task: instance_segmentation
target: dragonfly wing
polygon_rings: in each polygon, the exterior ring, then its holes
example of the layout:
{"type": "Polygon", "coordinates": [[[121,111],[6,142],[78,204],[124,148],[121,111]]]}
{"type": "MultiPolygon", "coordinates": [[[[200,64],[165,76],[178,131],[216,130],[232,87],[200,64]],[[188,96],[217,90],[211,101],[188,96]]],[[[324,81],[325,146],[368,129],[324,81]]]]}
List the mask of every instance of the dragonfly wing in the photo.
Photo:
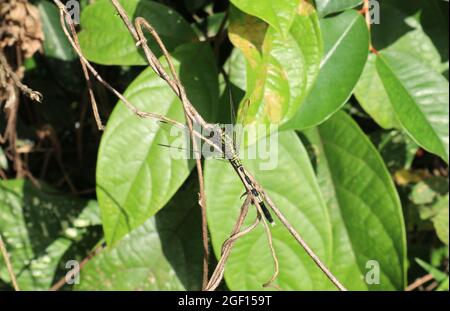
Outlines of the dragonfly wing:
{"type": "Polygon", "coordinates": [[[238,152],[240,150],[240,146],[243,140],[243,137],[245,133],[245,125],[246,119],[250,104],[250,99],[246,99],[241,105],[240,109],[239,110],[238,119],[235,126],[234,137],[233,136],[234,140],[235,148],[238,152]]]}

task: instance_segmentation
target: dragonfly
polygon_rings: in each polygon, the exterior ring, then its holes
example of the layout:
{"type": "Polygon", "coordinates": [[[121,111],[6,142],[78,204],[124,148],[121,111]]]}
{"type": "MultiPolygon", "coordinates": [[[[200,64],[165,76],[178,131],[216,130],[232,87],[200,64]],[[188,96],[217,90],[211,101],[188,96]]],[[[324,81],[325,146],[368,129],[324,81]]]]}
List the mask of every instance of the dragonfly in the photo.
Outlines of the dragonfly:
{"type": "MultiPolygon", "coordinates": [[[[262,194],[256,187],[242,163],[237,150],[236,137],[234,130],[232,136],[227,134],[226,126],[222,124],[208,124],[207,133],[209,135],[205,135],[205,141],[218,149],[220,148],[221,158],[228,160],[231,165],[241,179],[247,186],[253,197],[257,202],[261,209],[266,220],[273,226],[275,223],[271,214],[265,204],[262,194]]],[[[186,149],[163,144],[159,144],[160,146],[190,151],[186,149]]],[[[248,105],[249,101],[245,104],[248,105]]]]}
{"type": "MultiPolygon", "coordinates": [[[[232,138],[228,135],[224,126],[221,126],[220,136],[221,144],[223,148],[222,153],[228,160],[243,182],[247,184],[249,190],[260,207],[267,221],[273,226],[275,223],[271,214],[264,202],[263,195],[255,186],[243,165],[237,151],[239,147],[236,143],[236,133],[234,130],[232,138]]],[[[230,105],[231,120],[236,120],[236,114],[234,108],[234,103],[232,91],[232,85],[228,75],[224,74],[224,78],[226,82],[228,90],[228,94],[230,105]]],[[[239,119],[235,123],[243,127],[248,109],[250,105],[250,99],[245,99],[242,104],[242,108],[239,114],[239,119]]],[[[231,76],[231,61],[228,64],[228,72],[231,76]]],[[[239,133],[237,137],[241,137],[239,133]]]]}
{"type": "MultiPolygon", "coordinates": [[[[222,159],[227,159],[238,175],[261,209],[266,220],[273,226],[276,224],[269,210],[266,206],[263,195],[256,187],[249,174],[243,165],[239,156],[236,136],[240,137],[240,133],[236,135],[236,130],[232,130],[232,135],[228,134],[226,125],[221,124],[208,124],[206,129],[205,141],[210,143],[215,149],[219,149],[222,159]]],[[[242,102],[242,108],[239,114],[239,119],[237,122],[233,122],[243,127],[246,114],[250,104],[250,100],[248,99],[242,102]]],[[[231,90],[231,84],[227,77],[225,78],[229,92],[231,120],[236,120],[236,114],[234,108],[234,102],[231,90]]],[[[184,148],[169,146],[170,145],[159,144],[159,145],[170,148],[175,148],[180,150],[192,151],[184,148]]],[[[197,151],[197,156],[199,156],[197,151]]]]}
{"type": "Polygon", "coordinates": [[[250,191],[260,207],[267,221],[273,226],[275,223],[272,216],[270,212],[267,208],[264,202],[261,192],[257,190],[254,184],[248,174],[241,161],[237,152],[236,147],[235,141],[232,141],[230,137],[226,133],[226,129],[222,125],[221,130],[221,144],[223,148],[223,153],[230,163],[234,169],[242,179],[249,187],[250,191]]]}

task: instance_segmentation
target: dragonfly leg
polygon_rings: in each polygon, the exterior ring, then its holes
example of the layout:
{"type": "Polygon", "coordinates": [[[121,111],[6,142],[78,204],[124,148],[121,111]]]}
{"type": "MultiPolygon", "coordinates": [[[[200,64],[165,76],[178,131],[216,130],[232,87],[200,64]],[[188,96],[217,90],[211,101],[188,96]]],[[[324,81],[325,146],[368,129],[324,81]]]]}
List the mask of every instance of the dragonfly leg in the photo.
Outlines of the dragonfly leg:
{"type": "Polygon", "coordinates": [[[246,191],[240,196],[240,200],[241,199],[250,193],[247,191],[246,191]]]}

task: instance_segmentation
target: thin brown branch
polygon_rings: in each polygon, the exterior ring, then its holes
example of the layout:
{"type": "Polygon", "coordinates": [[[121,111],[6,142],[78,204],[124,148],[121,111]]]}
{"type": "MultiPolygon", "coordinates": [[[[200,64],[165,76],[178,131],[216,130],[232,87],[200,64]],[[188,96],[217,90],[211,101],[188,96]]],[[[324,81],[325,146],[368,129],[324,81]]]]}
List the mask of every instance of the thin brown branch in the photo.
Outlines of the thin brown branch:
{"type": "Polygon", "coordinates": [[[254,223],[250,226],[242,231],[240,231],[246,217],[248,213],[249,206],[251,203],[251,199],[248,195],[241,208],[240,214],[236,223],[229,238],[224,242],[222,248],[221,257],[210,279],[208,284],[204,290],[207,291],[214,291],[219,285],[223,277],[226,263],[231,253],[233,247],[236,240],[242,237],[252,231],[259,223],[261,218],[259,214],[254,223]]]}
{"type": "Polygon", "coordinates": [[[434,279],[434,278],[431,273],[417,279],[412,283],[405,288],[405,291],[412,291],[418,288],[428,282],[434,279]]]}
{"type": "Polygon", "coordinates": [[[438,287],[439,285],[439,283],[435,281],[434,280],[431,284],[426,287],[425,287],[424,291],[432,291],[438,287]]]}
{"type": "Polygon", "coordinates": [[[2,236],[0,233],[0,250],[2,254],[6,264],[8,273],[10,277],[12,283],[15,290],[16,291],[20,291],[16,277],[14,273],[12,265],[10,259],[9,253],[8,253],[5,245],[2,238],[2,236]]]}
{"type": "Polygon", "coordinates": [[[29,87],[21,82],[20,78],[17,75],[12,69],[7,60],[2,49],[0,49],[0,64],[4,69],[7,75],[11,78],[15,85],[19,88],[21,92],[28,96],[28,97],[34,101],[41,102],[43,97],[41,93],[38,92],[33,90],[29,87]]]}
{"type": "MultiPolygon", "coordinates": [[[[193,125],[193,119],[190,113],[190,103],[187,98],[184,88],[178,76],[170,55],[156,31],[145,19],[138,17],[135,21],[135,25],[139,39],[138,44],[142,46],[148,59],[149,64],[153,64],[152,68],[156,68],[157,72],[164,76],[166,81],[175,82],[176,86],[179,91],[185,116],[194,150],[194,154],[199,154],[199,148],[194,134],[193,125]],[[148,30],[160,47],[169,66],[172,76],[172,80],[166,75],[160,63],[147,45],[146,39],[142,30],[142,26],[148,30]]],[[[209,246],[208,231],[206,213],[206,197],[204,185],[204,176],[200,157],[196,156],[195,155],[197,172],[199,183],[199,205],[201,210],[202,222],[202,238],[204,251],[203,262],[203,277],[202,288],[204,289],[208,283],[209,271],[209,246]]]]}
{"type": "MultiPolygon", "coordinates": [[[[93,89],[93,85],[91,80],[90,77],[89,72],[85,63],[80,59],[80,61],[82,68],[83,74],[85,78],[87,84],[88,94],[95,120],[99,131],[104,131],[105,127],[102,123],[100,115],[98,110],[98,106],[95,97],[93,89]]],[[[74,41],[78,47],[79,45],[78,37],[74,35],[74,41]]],[[[72,23],[70,28],[74,27],[72,23]]],[[[75,31],[75,28],[73,28],[73,31],[75,31]]]]}
{"type": "MultiPolygon", "coordinates": [[[[269,247],[271,251],[271,253],[274,263],[274,272],[270,279],[265,283],[264,282],[263,287],[270,287],[274,281],[275,281],[279,274],[279,261],[274,247],[272,234],[269,226],[265,218],[263,217],[262,219],[265,230],[268,240],[269,247]]],[[[263,215],[263,212],[259,204],[257,204],[258,211],[260,215],[263,215]]]]}
{"type": "Polygon", "coordinates": [[[50,288],[50,291],[57,291],[61,289],[66,283],[66,280],[71,278],[75,276],[78,273],[80,273],[81,269],[95,256],[101,252],[104,248],[102,244],[99,244],[93,251],[87,255],[87,257],[82,260],[79,265],[79,269],[75,269],[71,270],[63,277],[50,288]]]}
{"type": "MultiPolygon", "coordinates": [[[[80,61],[82,68],[83,74],[87,83],[89,99],[90,99],[91,105],[98,130],[103,131],[105,128],[101,120],[99,113],[98,108],[93,90],[93,86],[89,76],[89,72],[87,68],[86,63],[80,59],[80,61]]],[[[66,19],[67,20],[72,34],[76,34],[76,30],[73,22],[69,15],[65,15],[70,17],[66,19]]],[[[74,44],[81,50],[79,43],[78,36],[74,35],[73,38],[74,44]]],[[[59,14],[61,19],[60,22],[61,24],[65,23],[63,16],[63,14],[59,14]]],[[[64,13],[67,12],[64,6],[64,13]]],[[[61,11],[62,7],[58,5],[61,11]]]]}
{"type": "MultiPolygon", "coordinates": [[[[150,112],[142,111],[136,107],[124,96],[107,82],[102,77],[95,69],[85,57],[82,52],[80,47],[77,45],[72,37],[77,37],[77,33],[71,28],[72,34],[67,30],[66,25],[64,21],[64,15],[69,14],[66,9],[64,5],[58,0],[53,0],[60,10],[61,20],[61,25],[66,36],[75,51],[80,59],[86,66],[89,71],[95,78],[98,82],[102,84],[105,88],[116,96],[132,113],[141,118],[147,118],[152,119],[175,126],[181,129],[185,130],[186,126],[182,123],[162,115],[150,112]]],[[[195,131],[194,134],[197,137],[207,142],[212,146],[218,150],[221,150],[219,146],[214,145],[210,140],[206,139],[199,133],[195,131]]]]}
{"type": "Polygon", "coordinates": [[[283,214],[277,207],[263,189],[262,192],[269,206],[280,220],[290,233],[306,252],[311,258],[315,263],[329,279],[340,291],[348,291],[331,272],[315,253],[308,245],[301,236],[289,222],[283,214]]]}
{"type": "Polygon", "coordinates": [[[161,49],[165,58],[169,65],[169,68],[172,74],[172,79],[169,75],[146,43],[146,40],[143,34],[139,35],[138,31],[132,24],[127,14],[121,5],[117,0],[110,0],[128,29],[135,40],[137,46],[141,46],[143,50],[148,62],[154,71],[164,80],[165,80],[179,98],[180,98],[186,113],[192,121],[200,125],[204,128],[208,127],[207,123],[195,109],[192,105],[187,97],[186,93],[182,84],[179,80],[171,60],[171,58],[164,44],[155,30],[145,19],[139,18],[136,19],[136,23],[144,25],[153,37],[161,49]]]}
{"type": "MultiPolygon", "coordinates": [[[[20,153],[18,152],[17,143],[17,120],[20,102],[20,89],[29,96],[39,98],[40,93],[33,91],[21,83],[20,79],[16,72],[12,68],[5,55],[3,49],[0,49],[0,87],[10,89],[7,92],[8,96],[4,108],[6,113],[7,121],[6,127],[4,131],[4,138],[0,133],[0,143],[3,144],[7,142],[10,144],[5,151],[6,156],[13,162],[13,166],[16,173],[16,178],[24,178],[28,173],[26,169],[20,153]],[[8,76],[12,83],[5,81],[8,76]]],[[[17,62],[19,62],[21,56],[19,51],[17,57],[17,62]]]]}
{"type": "Polygon", "coordinates": [[[183,129],[186,127],[182,123],[171,119],[159,114],[148,112],[142,111],[137,108],[124,96],[107,82],[101,76],[89,62],[85,57],[82,52],[79,46],[72,37],[77,37],[77,34],[75,30],[71,28],[71,33],[67,30],[64,18],[65,15],[70,16],[66,9],[64,5],[58,0],[53,0],[60,10],[61,20],[61,25],[65,34],[81,61],[85,64],[87,68],[96,79],[100,83],[107,89],[111,92],[119,99],[123,102],[130,111],[139,117],[144,118],[149,118],[162,121],[167,123],[178,127],[183,129]]]}

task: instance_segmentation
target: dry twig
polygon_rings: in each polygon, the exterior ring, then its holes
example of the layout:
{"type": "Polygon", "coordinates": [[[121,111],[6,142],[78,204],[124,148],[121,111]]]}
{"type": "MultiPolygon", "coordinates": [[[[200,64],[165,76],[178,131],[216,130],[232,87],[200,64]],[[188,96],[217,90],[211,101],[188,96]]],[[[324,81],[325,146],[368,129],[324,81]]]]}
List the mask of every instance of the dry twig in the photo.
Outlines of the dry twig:
{"type": "Polygon", "coordinates": [[[21,82],[20,78],[17,75],[11,67],[8,62],[6,58],[2,49],[0,49],[0,64],[3,68],[8,76],[9,76],[14,83],[20,90],[20,91],[34,101],[41,102],[43,97],[41,93],[38,92],[33,90],[29,87],[21,82]]]}
{"type": "Polygon", "coordinates": [[[337,288],[342,291],[346,291],[347,290],[331,272],[315,253],[308,245],[300,235],[293,227],[282,213],[276,206],[267,194],[262,190],[264,196],[269,206],[295,239],[302,247],[311,258],[322,271],[337,288]]]}
{"type": "MultiPolygon", "coordinates": [[[[155,30],[145,19],[138,17],[135,21],[135,25],[138,35],[139,40],[136,44],[143,46],[145,53],[150,64],[152,63],[161,75],[166,77],[165,81],[169,81],[168,75],[164,75],[164,70],[154,54],[151,51],[146,43],[146,39],[142,30],[142,26],[148,30],[162,50],[171,71],[173,81],[176,85],[179,91],[184,110],[185,116],[194,150],[194,154],[199,154],[199,149],[193,128],[193,121],[190,114],[189,102],[183,86],[179,79],[170,56],[161,39],[155,30]]],[[[206,196],[204,186],[204,179],[202,165],[200,157],[196,156],[196,165],[199,183],[199,205],[201,209],[202,221],[202,238],[204,251],[203,262],[203,280],[202,288],[204,289],[208,282],[208,276],[209,270],[208,266],[209,262],[209,250],[208,233],[206,213],[206,196]]]]}
{"type": "Polygon", "coordinates": [[[92,252],[88,254],[88,256],[81,261],[79,265],[79,269],[77,270],[75,269],[71,270],[63,277],[50,288],[50,291],[57,291],[61,289],[66,283],[66,280],[71,278],[75,276],[94,256],[101,252],[104,248],[102,244],[98,246],[92,251],[92,252]]]}
{"type": "Polygon", "coordinates": [[[214,291],[219,285],[223,277],[224,273],[225,265],[231,252],[233,246],[235,241],[245,235],[252,231],[259,223],[261,218],[260,213],[253,224],[249,227],[240,232],[240,230],[243,224],[248,212],[249,206],[251,202],[251,199],[248,195],[241,208],[241,212],[229,238],[223,243],[221,254],[221,257],[207,285],[203,290],[210,291],[214,291]]]}
{"type": "Polygon", "coordinates": [[[424,276],[419,278],[405,288],[405,291],[412,291],[418,288],[428,282],[434,279],[434,277],[430,274],[428,274],[424,276]]]}

